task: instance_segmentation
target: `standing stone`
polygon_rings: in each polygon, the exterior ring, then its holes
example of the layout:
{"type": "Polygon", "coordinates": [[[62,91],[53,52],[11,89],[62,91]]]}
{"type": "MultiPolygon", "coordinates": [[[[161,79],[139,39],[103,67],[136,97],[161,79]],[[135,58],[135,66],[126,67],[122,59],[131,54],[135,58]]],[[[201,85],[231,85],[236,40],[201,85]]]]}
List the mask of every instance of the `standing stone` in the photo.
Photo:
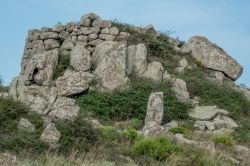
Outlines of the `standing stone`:
{"type": "Polygon", "coordinates": [[[190,38],[188,42],[184,47],[187,51],[188,50],[192,51],[192,56],[198,61],[206,68],[211,69],[225,73],[226,76],[233,80],[237,80],[241,75],[243,71],[243,68],[230,56],[221,48],[215,44],[209,41],[207,38],[199,36],[195,36],[191,38],[190,38]]]}
{"type": "Polygon", "coordinates": [[[180,100],[184,102],[188,101],[190,97],[189,96],[189,92],[187,90],[186,82],[184,80],[180,79],[172,79],[171,82],[173,87],[171,88],[175,93],[176,97],[180,100]]]}
{"type": "Polygon", "coordinates": [[[94,73],[97,77],[97,80],[99,80],[97,85],[97,89],[101,91],[107,91],[109,92],[114,90],[118,88],[122,88],[127,85],[127,84],[129,80],[127,77],[126,72],[126,62],[127,48],[125,43],[111,41],[107,41],[97,45],[97,46],[92,56],[92,60],[94,69],[94,73]]]}
{"type": "Polygon", "coordinates": [[[162,127],[161,125],[163,117],[163,109],[164,111],[163,102],[163,92],[153,92],[155,93],[151,93],[148,102],[147,111],[145,120],[145,124],[143,130],[143,135],[146,137],[153,137],[161,133],[164,129],[163,125],[162,127]]]}
{"type": "Polygon", "coordinates": [[[77,44],[72,50],[70,54],[70,66],[71,66],[75,69],[73,70],[80,71],[86,71],[90,70],[91,66],[91,58],[90,53],[86,48],[85,50],[85,45],[81,44],[77,44]]]}

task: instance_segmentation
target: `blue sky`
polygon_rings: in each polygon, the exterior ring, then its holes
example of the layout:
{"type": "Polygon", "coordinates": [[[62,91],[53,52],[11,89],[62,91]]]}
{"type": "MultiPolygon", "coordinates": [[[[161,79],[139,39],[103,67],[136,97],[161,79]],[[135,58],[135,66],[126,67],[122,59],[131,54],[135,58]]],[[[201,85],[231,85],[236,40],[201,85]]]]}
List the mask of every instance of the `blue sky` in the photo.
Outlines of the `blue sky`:
{"type": "Polygon", "coordinates": [[[244,68],[244,72],[238,82],[243,83],[250,87],[250,1],[248,0],[165,0],[2,0],[0,8],[0,18],[1,22],[0,31],[0,47],[1,51],[0,56],[0,73],[5,85],[9,84],[13,77],[17,76],[20,70],[20,65],[26,36],[27,36],[28,29],[39,28],[46,26],[52,27],[58,22],[66,23],[70,21],[78,21],[81,16],[89,12],[95,12],[104,19],[112,20],[116,19],[122,22],[128,23],[140,26],[145,26],[152,23],[157,29],[164,32],[169,31],[174,32],[170,35],[174,37],[179,36],[181,40],[186,40],[190,37],[196,35],[202,35],[207,37],[212,41],[216,43],[220,46],[241,64],[244,68]]]}

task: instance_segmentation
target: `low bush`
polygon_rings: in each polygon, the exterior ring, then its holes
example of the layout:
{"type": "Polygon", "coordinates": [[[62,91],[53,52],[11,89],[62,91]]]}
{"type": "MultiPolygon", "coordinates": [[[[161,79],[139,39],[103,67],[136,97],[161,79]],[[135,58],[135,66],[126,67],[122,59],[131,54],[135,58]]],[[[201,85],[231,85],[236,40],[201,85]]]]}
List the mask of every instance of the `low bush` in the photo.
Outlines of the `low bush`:
{"type": "Polygon", "coordinates": [[[59,142],[59,152],[64,153],[62,154],[67,154],[73,151],[81,152],[85,152],[90,150],[93,146],[97,144],[99,140],[99,135],[97,131],[93,129],[93,128],[90,124],[85,121],[84,121],[82,116],[79,116],[79,117],[74,120],[76,121],[60,121],[56,122],[56,126],[57,128],[61,133],[61,138],[59,142]]]}
{"type": "Polygon", "coordinates": [[[160,161],[165,159],[173,153],[178,151],[177,147],[168,140],[169,139],[163,138],[156,138],[152,139],[143,139],[137,142],[132,146],[130,150],[130,154],[133,156],[143,155],[160,161]]]}
{"type": "Polygon", "coordinates": [[[120,138],[120,134],[117,132],[115,128],[111,127],[107,126],[109,127],[104,126],[106,127],[102,127],[98,128],[98,132],[99,130],[101,137],[104,139],[102,140],[109,141],[115,141],[119,139],[120,138]]]}
{"type": "Polygon", "coordinates": [[[109,93],[102,93],[93,91],[88,93],[88,95],[82,95],[77,97],[76,99],[82,113],[86,113],[91,112],[93,116],[97,118],[103,122],[112,121],[112,122],[117,121],[130,120],[128,119],[136,118],[141,121],[144,121],[146,113],[148,99],[151,92],[163,91],[164,95],[164,116],[163,123],[169,122],[170,120],[177,119],[188,119],[187,111],[191,108],[190,104],[183,103],[178,100],[175,96],[174,92],[171,91],[171,86],[167,83],[155,83],[147,80],[137,79],[132,79],[131,82],[132,83],[130,88],[126,90],[122,91],[116,91],[109,93]]]}
{"type": "Polygon", "coordinates": [[[132,143],[137,140],[141,138],[141,136],[137,134],[139,133],[134,129],[130,127],[124,132],[123,132],[122,136],[130,142],[128,143],[132,143]]]}
{"type": "Polygon", "coordinates": [[[129,122],[128,128],[129,127],[133,129],[139,130],[142,129],[143,125],[143,120],[141,120],[137,118],[132,118],[129,122]]]}
{"type": "Polygon", "coordinates": [[[220,136],[216,136],[212,137],[212,141],[216,144],[218,144],[216,145],[220,144],[228,146],[232,146],[233,144],[233,138],[231,136],[227,135],[218,135],[220,136]]]}
{"type": "Polygon", "coordinates": [[[70,55],[66,53],[59,53],[58,58],[58,65],[57,65],[55,70],[54,73],[54,79],[59,78],[57,77],[63,76],[64,73],[66,69],[68,69],[70,61],[70,55]]]}

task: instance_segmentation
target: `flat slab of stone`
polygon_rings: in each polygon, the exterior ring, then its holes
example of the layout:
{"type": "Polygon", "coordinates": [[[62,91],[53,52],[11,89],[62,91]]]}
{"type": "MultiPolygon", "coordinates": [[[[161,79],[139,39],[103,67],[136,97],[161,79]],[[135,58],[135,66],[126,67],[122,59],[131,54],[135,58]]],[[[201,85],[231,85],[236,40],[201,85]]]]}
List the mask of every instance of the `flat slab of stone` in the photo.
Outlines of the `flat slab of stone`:
{"type": "Polygon", "coordinates": [[[193,109],[193,110],[188,113],[189,117],[190,117],[197,120],[211,120],[216,116],[219,114],[222,115],[228,115],[228,111],[222,110],[224,109],[219,109],[215,106],[198,106],[193,109]]]}

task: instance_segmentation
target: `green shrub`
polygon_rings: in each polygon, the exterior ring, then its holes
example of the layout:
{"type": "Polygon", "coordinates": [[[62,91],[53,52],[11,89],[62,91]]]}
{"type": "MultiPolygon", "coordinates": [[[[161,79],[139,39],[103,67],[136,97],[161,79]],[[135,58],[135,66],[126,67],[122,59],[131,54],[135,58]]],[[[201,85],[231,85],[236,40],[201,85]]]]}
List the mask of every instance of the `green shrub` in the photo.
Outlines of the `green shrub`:
{"type": "Polygon", "coordinates": [[[183,134],[185,138],[189,138],[190,137],[190,133],[188,129],[183,127],[174,127],[176,128],[171,128],[169,131],[174,134],[183,134]]]}
{"type": "Polygon", "coordinates": [[[237,119],[240,120],[241,118],[250,114],[250,103],[243,94],[234,90],[230,87],[226,85],[220,85],[216,83],[206,79],[202,70],[195,70],[187,72],[186,71],[184,78],[187,82],[187,86],[191,96],[199,96],[200,98],[200,104],[203,105],[216,105],[220,108],[224,109],[230,112],[231,117],[232,117],[237,120],[237,119]]]}
{"type": "Polygon", "coordinates": [[[142,155],[153,158],[153,159],[158,160],[163,160],[170,155],[175,152],[177,152],[177,147],[168,140],[169,139],[163,138],[156,138],[152,139],[144,139],[137,142],[133,145],[130,151],[131,155],[142,155]]]}
{"type": "Polygon", "coordinates": [[[139,136],[136,130],[130,127],[124,132],[122,133],[124,134],[122,134],[125,139],[126,139],[131,143],[132,143],[137,140],[141,138],[141,136],[139,136]]]}
{"type": "Polygon", "coordinates": [[[82,116],[78,116],[74,121],[67,120],[69,121],[60,121],[56,122],[56,125],[58,129],[61,133],[61,138],[59,142],[60,146],[59,147],[59,152],[64,153],[62,154],[67,154],[73,151],[82,152],[89,151],[94,145],[98,143],[99,137],[99,136],[98,132],[94,130],[92,126],[85,121],[84,121],[82,116]]]}
{"type": "Polygon", "coordinates": [[[218,135],[220,136],[216,136],[212,137],[212,141],[216,144],[222,144],[228,146],[232,146],[233,144],[233,140],[231,136],[227,135],[218,135]]]}
{"type": "Polygon", "coordinates": [[[106,141],[114,141],[118,140],[120,136],[118,132],[117,132],[115,128],[111,127],[105,127],[107,126],[98,128],[98,130],[100,133],[102,138],[106,141]]]}
{"type": "Polygon", "coordinates": [[[250,116],[245,116],[247,117],[242,117],[242,119],[238,122],[239,126],[240,127],[236,128],[233,134],[234,139],[241,143],[250,145],[250,125],[249,120],[250,116]]]}
{"type": "Polygon", "coordinates": [[[132,118],[129,123],[128,127],[131,128],[138,130],[140,130],[143,126],[143,120],[136,118],[132,118]]]}
{"type": "Polygon", "coordinates": [[[70,55],[65,53],[59,53],[58,58],[58,65],[57,65],[55,70],[54,73],[54,79],[59,78],[57,77],[63,76],[64,73],[66,69],[68,69],[70,61],[70,55]]]}
{"type": "Polygon", "coordinates": [[[82,113],[86,113],[91,112],[93,116],[104,122],[111,121],[121,121],[136,118],[139,120],[144,121],[146,113],[148,99],[151,92],[162,91],[164,94],[164,118],[163,123],[167,122],[173,119],[184,119],[188,118],[187,111],[191,108],[190,104],[183,103],[178,100],[175,96],[174,92],[171,91],[171,86],[167,83],[155,83],[147,80],[133,79],[131,80],[132,86],[127,90],[110,92],[112,93],[89,92],[88,95],[81,95],[76,98],[77,103],[80,107],[82,113]]]}

